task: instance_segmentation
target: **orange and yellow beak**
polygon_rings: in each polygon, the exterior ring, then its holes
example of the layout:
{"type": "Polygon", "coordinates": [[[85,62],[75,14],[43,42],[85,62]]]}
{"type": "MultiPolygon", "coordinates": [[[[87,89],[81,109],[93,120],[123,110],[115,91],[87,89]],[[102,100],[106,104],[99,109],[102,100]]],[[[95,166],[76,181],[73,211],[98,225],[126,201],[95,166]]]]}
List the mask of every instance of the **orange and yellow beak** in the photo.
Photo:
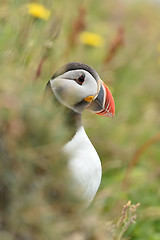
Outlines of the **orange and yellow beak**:
{"type": "Polygon", "coordinates": [[[106,86],[102,80],[100,80],[99,85],[99,91],[97,96],[92,102],[89,106],[89,107],[87,108],[96,114],[103,116],[112,117],[114,117],[115,113],[115,105],[113,97],[110,91],[107,86],[106,86]]]}

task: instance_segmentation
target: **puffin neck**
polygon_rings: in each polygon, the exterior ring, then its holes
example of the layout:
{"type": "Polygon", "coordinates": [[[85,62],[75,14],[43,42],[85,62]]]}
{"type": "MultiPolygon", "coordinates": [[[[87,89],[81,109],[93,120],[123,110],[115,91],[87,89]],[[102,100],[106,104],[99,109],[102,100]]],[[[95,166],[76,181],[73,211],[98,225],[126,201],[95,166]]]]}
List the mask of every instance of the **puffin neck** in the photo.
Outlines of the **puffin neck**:
{"type": "Polygon", "coordinates": [[[56,98],[57,105],[58,104],[62,106],[59,106],[64,108],[64,123],[67,128],[68,130],[69,128],[69,138],[72,139],[82,125],[81,118],[81,114],[76,112],[71,109],[64,106],[60,104],[56,98]]]}
{"type": "Polygon", "coordinates": [[[65,122],[68,128],[72,130],[71,131],[75,134],[77,131],[82,125],[81,118],[81,114],[79,113],[77,113],[71,109],[65,107],[65,122]]]}

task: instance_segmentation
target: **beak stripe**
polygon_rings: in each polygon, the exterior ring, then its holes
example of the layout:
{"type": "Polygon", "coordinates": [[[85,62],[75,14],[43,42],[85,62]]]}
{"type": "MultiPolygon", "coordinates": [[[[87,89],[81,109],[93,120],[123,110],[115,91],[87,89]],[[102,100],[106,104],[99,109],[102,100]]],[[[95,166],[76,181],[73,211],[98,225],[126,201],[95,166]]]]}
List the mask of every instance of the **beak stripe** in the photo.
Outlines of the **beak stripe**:
{"type": "Polygon", "coordinates": [[[110,91],[107,87],[103,82],[102,80],[99,80],[99,85],[98,89],[99,89],[97,97],[93,99],[93,100],[89,106],[88,105],[88,109],[95,113],[96,114],[108,117],[113,117],[115,113],[115,105],[113,97],[110,91]]]}
{"type": "Polygon", "coordinates": [[[110,91],[107,87],[103,82],[104,81],[101,81],[104,92],[103,101],[103,107],[102,111],[95,113],[99,115],[113,117],[115,113],[115,107],[114,100],[110,91]]]}

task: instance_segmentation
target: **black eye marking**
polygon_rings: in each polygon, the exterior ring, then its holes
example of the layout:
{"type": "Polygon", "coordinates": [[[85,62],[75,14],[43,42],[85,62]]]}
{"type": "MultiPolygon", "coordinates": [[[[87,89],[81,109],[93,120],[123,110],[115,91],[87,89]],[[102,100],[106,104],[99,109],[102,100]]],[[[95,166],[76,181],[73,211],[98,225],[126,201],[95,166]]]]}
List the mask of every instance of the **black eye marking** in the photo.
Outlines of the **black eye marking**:
{"type": "Polygon", "coordinates": [[[85,80],[85,76],[84,72],[81,76],[76,79],[76,82],[80,85],[82,85],[85,80]]]}

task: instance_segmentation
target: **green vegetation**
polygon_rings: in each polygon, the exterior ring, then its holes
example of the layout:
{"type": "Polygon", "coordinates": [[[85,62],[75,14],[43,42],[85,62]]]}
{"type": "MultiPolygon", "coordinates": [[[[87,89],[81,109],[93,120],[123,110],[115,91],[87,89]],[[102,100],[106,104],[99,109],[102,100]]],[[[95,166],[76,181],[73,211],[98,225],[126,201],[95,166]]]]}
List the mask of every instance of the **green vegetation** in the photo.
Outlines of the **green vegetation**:
{"type": "Polygon", "coordinates": [[[62,1],[54,0],[38,1],[50,11],[43,18],[40,12],[39,19],[27,11],[29,1],[11,0],[1,0],[0,5],[0,129],[0,240],[12,240],[89,239],[98,239],[117,240],[130,238],[134,240],[144,239],[151,240],[160,240],[160,190],[159,186],[160,174],[160,83],[159,79],[160,71],[160,33],[159,29],[160,15],[160,5],[149,1],[89,1],[62,1]],[[65,167],[66,161],[60,154],[61,148],[69,138],[69,132],[64,123],[63,109],[57,109],[55,104],[44,104],[43,99],[43,92],[46,84],[53,74],[55,70],[64,64],[73,61],[83,62],[95,68],[103,80],[110,88],[114,97],[116,105],[116,115],[114,119],[104,118],[85,111],[83,115],[83,120],[85,128],[102,161],[103,169],[102,184],[94,201],[86,212],[81,212],[80,203],[70,192],[69,186],[70,180],[65,167]],[[84,31],[99,35],[101,42],[92,38],[82,41],[82,35],[84,31]],[[130,200],[132,204],[140,203],[137,213],[136,223],[133,224],[136,206],[126,205],[130,200]]]}

